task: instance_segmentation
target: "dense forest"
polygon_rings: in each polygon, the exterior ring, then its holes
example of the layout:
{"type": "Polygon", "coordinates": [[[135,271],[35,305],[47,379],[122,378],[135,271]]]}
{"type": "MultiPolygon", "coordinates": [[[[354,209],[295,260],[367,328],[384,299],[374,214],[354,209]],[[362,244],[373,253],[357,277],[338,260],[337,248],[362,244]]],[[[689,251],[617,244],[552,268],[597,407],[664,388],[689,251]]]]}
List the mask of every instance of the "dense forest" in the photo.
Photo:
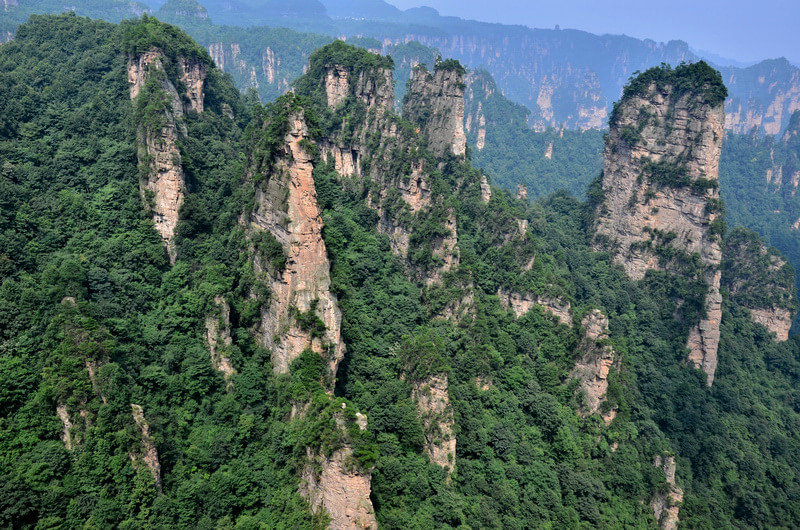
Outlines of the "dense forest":
{"type": "MultiPolygon", "coordinates": [[[[434,153],[423,111],[412,121],[350,87],[337,106],[327,100],[323,76],[334,64],[365,80],[391,69],[394,61],[339,42],[316,51],[293,92],[267,105],[239,92],[204,50],[178,29],[149,17],[114,24],[67,15],[32,17],[0,51],[0,312],[0,526],[16,528],[320,528],[330,520],[302,494],[309,454],[331,455],[346,445],[352,452],[352,473],[371,476],[371,502],[380,528],[652,528],[658,524],[650,504],[673,487],[656,461],[675,457],[681,524],[689,528],[798,527],[800,517],[800,340],[777,341],[749,317],[747,301],[772,296],[756,287],[737,298],[725,290],[719,365],[713,388],[686,361],[686,338],[704,293],[677,273],[653,271],[634,282],[591,244],[597,185],[581,200],[575,178],[590,179],[599,169],[600,132],[550,132],[515,135],[537,157],[555,141],[554,157],[519,168],[537,201],[519,200],[503,189],[482,187],[482,166],[503,185],[517,183],[504,166],[503,137],[487,134],[484,151],[434,153]],[[272,288],[291,262],[282,240],[245,222],[301,158],[285,146],[300,115],[308,126],[295,146],[308,155],[329,268],[330,290],[340,308],[344,356],[333,379],[323,354],[306,349],[280,374],[258,328],[278,295],[272,288]],[[171,256],[158,230],[157,200],[144,185],[155,162],[142,141],[175,130],[173,161],[186,180],[171,256]],[[616,359],[601,408],[590,413],[573,368],[587,352],[609,347],[616,359]],[[419,161],[426,170],[428,205],[412,211],[387,182],[407,183],[419,161]],[[432,420],[420,414],[420,381],[447,379],[449,407],[432,420]],[[360,142],[360,176],[344,174],[324,151],[336,142],[360,142]],[[509,292],[535,294],[569,308],[561,318],[539,303],[518,314],[503,297],[509,292]],[[160,66],[131,101],[132,73],[142,55],[157,49],[160,66]],[[184,95],[191,88],[182,68],[191,63],[205,72],[202,113],[184,95]],[[442,442],[441,422],[458,442],[448,466],[432,462],[427,448],[442,442]],[[587,318],[597,311],[609,319],[607,334],[593,342],[587,338],[587,318]],[[399,255],[385,219],[409,232],[407,254],[399,255]],[[439,251],[454,229],[457,224],[458,261],[439,251]],[[213,341],[209,330],[227,328],[225,340],[213,341]],[[395,131],[391,144],[374,127],[395,131]]],[[[316,340],[331,331],[312,302],[309,311],[289,310],[294,327],[316,340]]],[[[722,270],[731,290],[764,267],[744,256],[722,270]]],[[[427,65],[430,82],[460,75],[462,66],[446,61],[427,65]]],[[[729,234],[731,245],[759,247],[758,236],[736,230],[729,234]]],[[[778,288],[794,289],[791,268],[782,268],[778,288]]],[[[518,109],[503,120],[519,125],[525,120],[518,109]]]]}

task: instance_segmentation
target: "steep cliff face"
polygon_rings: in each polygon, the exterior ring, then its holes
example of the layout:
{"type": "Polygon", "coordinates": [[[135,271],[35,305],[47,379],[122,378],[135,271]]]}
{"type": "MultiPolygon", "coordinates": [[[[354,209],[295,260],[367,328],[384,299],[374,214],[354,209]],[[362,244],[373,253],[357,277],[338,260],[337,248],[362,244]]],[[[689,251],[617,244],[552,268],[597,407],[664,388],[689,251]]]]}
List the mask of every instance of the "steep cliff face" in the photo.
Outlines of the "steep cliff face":
{"type": "Polygon", "coordinates": [[[742,229],[737,229],[727,237],[725,243],[722,284],[730,293],[732,301],[748,309],[754,322],[762,325],[775,336],[776,341],[786,341],[797,310],[795,271],[774,249],[768,249],[755,233],[742,229]]]}
{"type": "Polygon", "coordinates": [[[556,297],[545,295],[539,295],[531,293],[519,293],[501,288],[498,292],[498,296],[502,305],[513,310],[516,316],[519,317],[527,313],[535,306],[541,306],[544,310],[557,318],[560,323],[572,327],[572,317],[571,306],[568,300],[560,297],[556,297]]]}
{"type": "Polygon", "coordinates": [[[214,301],[216,311],[206,317],[205,325],[206,331],[206,342],[208,346],[211,358],[212,366],[218,371],[222,373],[230,387],[232,384],[231,379],[237,373],[231,362],[226,350],[232,345],[232,338],[230,332],[230,306],[223,297],[217,296],[214,301]]]}
{"type": "Polygon", "coordinates": [[[251,176],[261,181],[255,191],[255,208],[244,221],[253,235],[266,231],[279,242],[285,256],[285,265],[279,270],[269,268],[265,261],[256,256],[253,263],[258,273],[270,275],[271,294],[269,305],[263,308],[259,336],[260,340],[272,353],[273,367],[276,373],[288,373],[290,363],[308,348],[322,355],[328,364],[331,375],[335,375],[337,366],[344,354],[344,347],[341,337],[341,317],[336,297],[330,290],[330,265],[322,235],[323,224],[316,198],[312,158],[306,148],[310,143],[308,127],[302,111],[291,115],[288,120],[289,127],[274,166],[255,169],[269,173],[251,176]]]}
{"type": "Polygon", "coordinates": [[[135,404],[131,404],[133,419],[140,433],[139,447],[138,451],[130,451],[129,456],[135,468],[143,463],[149,470],[159,491],[162,489],[161,468],[157,450],[154,442],[152,438],[149,425],[145,418],[143,408],[139,405],[135,404]]]}
{"type": "Polygon", "coordinates": [[[676,485],[675,479],[676,465],[674,456],[657,456],[653,463],[654,467],[661,469],[665,473],[666,484],[664,490],[658,492],[651,501],[650,505],[659,526],[663,530],[677,530],[679,522],[680,503],[683,501],[683,490],[676,485]]]}
{"type": "Polygon", "coordinates": [[[318,514],[324,511],[330,519],[328,529],[335,530],[368,529],[375,530],[378,526],[373,506],[370,499],[371,479],[369,474],[365,474],[354,469],[352,448],[344,447],[337,450],[329,457],[308,457],[312,462],[305,467],[301,478],[303,482],[301,492],[308,500],[313,512],[318,514]]]}
{"type": "Polygon", "coordinates": [[[419,415],[422,420],[425,437],[425,451],[431,462],[451,473],[455,467],[456,447],[456,438],[454,430],[454,417],[448,393],[449,379],[447,373],[431,375],[426,379],[412,383],[412,397],[416,403],[419,415]]]}
{"type": "Polygon", "coordinates": [[[616,409],[609,407],[601,408],[605,401],[609,383],[608,378],[612,369],[618,361],[616,352],[609,343],[608,318],[600,311],[595,309],[589,312],[583,319],[581,323],[584,330],[584,337],[579,347],[582,355],[571,372],[570,377],[579,380],[581,390],[584,394],[584,406],[580,412],[585,416],[600,413],[604,422],[609,425],[616,416],[616,409]]]}
{"type": "Polygon", "coordinates": [[[277,94],[285,92],[289,87],[289,80],[287,76],[281,77],[276,74],[276,70],[280,65],[280,59],[276,60],[275,55],[269,47],[263,52],[263,60],[262,65],[253,64],[242,57],[241,45],[237,42],[213,42],[207,46],[208,51],[215,64],[220,68],[234,76],[237,80],[237,85],[242,89],[254,89],[259,90],[266,77],[266,82],[275,86],[277,94]]]}
{"type": "Polygon", "coordinates": [[[433,74],[420,65],[414,69],[404,104],[403,114],[405,118],[417,125],[428,142],[428,146],[435,155],[441,156],[448,152],[458,156],[464,155],[466,150],[466,136],[464,128],[465,105],[464,100],[464,80],[465,70],[460,64],[447,61],[437,64],[433,74]]]}
{"type": "Polygon", "coordinates": [[[781,58],[762,62],[744,69],[732,68],[722,68],[723,78],[732,95],[726,102],[726,128],[736,133],[749,133],[753,129],[767,134],[778,135],[785,129],[793,112],[800,109],[800,70],[785,59],[781,58]]]}
{"type": "Polygon", "coordinates": [[[717,228],[720,204],[717,180],[724,123],[723,101],[725,90],[716,73],[703,63],[670,69],[651,69],[631,83],[615,110],[605,149],[605,164],[602,182],[604,198],[597,215],[596,226],[598,247],[608,249],[630,277],[639,281],[650,269],[677,270],[697,256],[700,268],[691,273],[701,277],[706,285],[705,316],[690,333],[688,344],[691,362],[706,373],[708,385],[712,384],[717,362],[722,299],[719,291],[722,251],[717,228]]]}
{"type": "Polygon", "coordinates": [[[187,89],[185,96],[187,103],[183,103],[172,80],[168,78],[165,65],[169,58],[158,48],[152,48],[146,52],[128,58],[128,77],[130,97],[137,109],[138,126],[137,131],[139,163],[145,173],[140,180],[140,189],[145,203],[151,210],[154,223],[165,244],[172,264],[178,258],[174,242],[175,231],[179,218],[179,211],[186,194],[186,181],[178,145],[180,138],[186,134],[183,118],[185,110],[204,111],[204,85],[207,65],[198,60],[181,57],[177,60],[180,73],[180,79],[187,89]]]}

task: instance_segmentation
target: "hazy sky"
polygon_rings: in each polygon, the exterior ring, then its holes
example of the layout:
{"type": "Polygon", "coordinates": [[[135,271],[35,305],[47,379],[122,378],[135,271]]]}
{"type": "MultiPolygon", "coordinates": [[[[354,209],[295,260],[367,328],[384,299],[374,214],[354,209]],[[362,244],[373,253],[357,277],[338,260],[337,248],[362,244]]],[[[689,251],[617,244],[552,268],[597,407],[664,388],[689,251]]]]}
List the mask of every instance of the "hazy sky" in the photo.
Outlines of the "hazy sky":
{"type": "Polygon", "coordinates": [[[663,41],[678,39],[687,41],[692,47],[742,61],[752,61],[783,56],[800,64],[800,0],[528,0],[387,0],[401,9],[425,5],[438,9],[441,14],[486,21],[526,25],[532,27],[551,28],[558,24],[563,28],[580,29],[599,34],[607,33],[620,34],[663,41]]]}

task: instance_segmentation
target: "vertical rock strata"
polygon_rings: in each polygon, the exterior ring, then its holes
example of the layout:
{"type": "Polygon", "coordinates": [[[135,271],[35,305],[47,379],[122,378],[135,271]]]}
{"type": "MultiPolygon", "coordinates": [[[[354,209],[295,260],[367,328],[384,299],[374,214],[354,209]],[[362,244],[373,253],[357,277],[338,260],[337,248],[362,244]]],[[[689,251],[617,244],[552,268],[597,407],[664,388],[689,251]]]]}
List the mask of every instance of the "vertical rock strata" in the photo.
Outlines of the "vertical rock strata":
{"type": "MultiPolygon", "coordinates": [[[[309,141],[308,125],[301,111],[289,117],[289,129],[277,161],[263,183],[256,188],[255,207],[248,221],[251,232],[268,231],[281,245],[286,257],[284,270],[271,272],[271,302],[262,312],[260,335],[261,342],[272,351],[273,370],[277,373],[288,373],[291,362],[308,348],[324,356],[329,366],[330,374],[335,375],[337,366],[344,354],[344,347],[341,337],[341,316],[336,297],[330,290],[330,265],[322,235],[323,224],[314,186],[312,159],[305,146],[309,141]],[[302,315],[318,317],[324,325],[324,331],[304,329],[302,315]]],[[[258,273],[267,273],[266,265],[256,258],[255,266],[258,273]]]]}
{"type": "Polygon", "coordinates": [[[404,103],[403,115],[410,121],[418,125],[432,152],[437,156],[442,156],[448,152],[461,157],[466,151],[466,136],[464,128],[465,105],[464,100],[464,69],[457,63],[453,64],[448,60],[437,65],[433,74],[421,66],[415,67],[404,103]]]}
{"type": "Polygon", "coordinates": [[[614,111],[605,148],[605,164],[602,185],[604,199],[599,209],[596,224],[598,246],[611,251],[615,260],[632,279],[640,280],[650,268],[686,272],[681,265],[699,256],[700,269],[689,273],[701,277],[707,286],[704,318],[691,330],[688,342],[689,360],[706,373],[708,386],[713,382],[717,361],[721,317],[720,268],[722,257],[720,238],[717,228],[720,204],[717,180],[724,124],[723,104],[725,91],[718,74],[702,62],[674,69],[653,68],[631,82],[614,111]]]}
{"type": "Polygon", "coordinates": [[[135,467],[138,466],[140,462],[144,463],[150,471],[153,477],[156,486],[160,492],[162,487],[161,476],[161,468],[157,450],[150,433],[150,427],[144,416],[143,408],[139,405],[135,404],[131,404],[133,418],[140,432],[140,452],[130,452],[130,457],[135,467]]]}
{"type": "Polygon", "coordinates": [[[653,466],[660,469],[664,472],[666,480],[666,488],[658,492],[651,501],[650,505],[659,526],[663,530],[674,530],[678,529],[680,505],[683,499],[683,490],[676,485],[675,479],[676,465],[674,456],[657,456],[654,460],[653,466]]]}
{"type": "Polygon", "coordinates": [[[186,185],[178,142],[180,137],[186,133],[183,118],[186,109],[202,112],[204,108],[204,94],[203,89],[206,73],[206,65],[200,61],[181,58],[177,60],[182,82],[187,88],[186,99],[188,103],[185,108],[173,82],[168,78],[165,68],[166,57],[162,51],[154,48],[128,59],[128,77],[130,97],[137,107],[138,124],[138,157],[140,166],[147,169],[140,182],[140,189],[146,205],[151,209],[153,221],[166,246],[172,264],[177,258],[174,237],[179,217],[179,211],[186,194],[186,185]],[[138,101],[144,96],[147,101],[138,101]]]}
{"type": "MultiPolygon", "coordinates": [[[[283,143],[268,166],[257,169],[261,174],[249,176],[260,183],[255,188],[255,207],[244,220],[254,241],[262,233],[267,233],[280,245],[285,259],[280,270],[254,252],[255,273],[269,283],[271,293],[268,304],[263,307],[258,335],[261,343],[272,351],[273,370],[279,374],[288,373],[293,360],[308,349],[320,354],[327,363],[330,386],[325,389],[331,392],[339,363],[344,355],[344,346],[341,336],[341,315],[336,297],[331,291],[330,264],[322,235],[323,223],[317,199],[313,176],[313,159],[308,149],[312,144],[303,110],[296,109],[290,113],[283,143]]],[[[361,469],[355,460],[351,445],[345,443],[330,454],[319,453],[308,449],[307,462],[301,474],[301,493],[308,501],[314,513],[327,512],[331,529],[378,528],[370,498],[371,473],[361,469]]],[[[294,419],[301,419],[308,404],[295,406],[294,419]]],[[[337,420],[337,429],[346,434],[346,424],[337,420]]],[[[365,417],[360,416],[359,428],[366,429],[365,417]]]]}
{"type": "Polygon", "coordinates": [[[601,407],[606,398],[608,387],[608,377],[612,368],[618,360],[614,349],[608,342],[609,337],[608,324],[608,319],[600,310],[592,310],[581,320],[585,335],[578,350],[583,354],[571,372],[570,377],[578,380],[585,397],[584,407],[580,412],[585,416],[600,413],[605,424],[609,425],[616,416],[617,411],[613,408],[603,412],[601,407]]]}
{"type": "Polygon", "coordinates": [[[416,403],[418,411],[423,423],[425,438],[425,451],[431,462],[445,469],[448,473],[452,472],[455,464],[456,450],[456,439],[454,431],[454,418],[448,392],[449,376],[445,373],[433,375],[412,385],[412,397],[416,403]]]}
{"type": "Polygon", "coordinates": [[[206,334],[206,341],[208,345],[211,358],[212,366],[218,371],[222,373],[229,387],[232,385],[231,379],[237,373],[226,353],[225,349],[231,346],[232,342],[230,331],[230,306],[224,298],[217,296],[214,301],[216,312],[211,314],[207,317],[205,322],[206,334]]]}

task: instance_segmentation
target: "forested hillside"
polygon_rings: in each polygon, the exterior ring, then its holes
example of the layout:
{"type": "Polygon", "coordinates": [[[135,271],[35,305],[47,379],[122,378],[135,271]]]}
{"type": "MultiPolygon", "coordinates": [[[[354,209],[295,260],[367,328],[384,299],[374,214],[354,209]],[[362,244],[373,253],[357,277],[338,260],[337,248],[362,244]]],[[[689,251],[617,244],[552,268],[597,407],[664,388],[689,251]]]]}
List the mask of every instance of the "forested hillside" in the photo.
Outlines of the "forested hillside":
{"type": "MultiPolygon", "coordinates": [[[[391,60],[339,42],[316,51],[294,92],[265,107],[241,95],[205,50],[176,28],[147,17],[118,25],[67,15],[32,17],[0,51],[0,308],[0,524],[9,527],[319,528],[328,525],[403,528],[655,527],[675,517],[691,528],[798,526],[800,487],[800,342],[769,333],[774,306],[795,312],[793,271],[752,234],[733,231],[723,247],[719,360],[713,387],[686,359],[690,329],[703,318],[704,283],[676,268],[653,269],[638,281],[612,262],[612,254],[594,251],[595,219],[608,197],[595,182],[585,202],[561,193],[530,203],[489,185],[471,161],[467,143],[464,68],[452,59],[414,68],[401,113],[395,111],[391,60]]],[[[681,257],[665,232],[664,255],[681,257]]],[[[648,184],[656,194],[673,189],[657,179],[648,184]]],[[[690,87],[715,83],[690,74],[690,87]]],[[[653,122],[639,132],[663,131],[653,122]]]]}
{"type": "MultiPolygon", "coordinates": [[[[403,11],[383,1],[253,0],[224,1],[214,0],[149,0],[145,2],[74,0],[68,5],[48,0],[8,0],[0,11],[0,43],[11,38],[17,26],[32,13],[59,13],[66,10],[115,22],[147,12],[182,28],[209,50],[220,68],[233,74],[238,88],[256,88],[266,102],[287,91],[289,82],[302,74],[302,67],[313,50],[334,38],[345,38],[358,45],[391,53],[394,47],[412,42],[439,50],[440,54],[461,60],[467,67],[489,70],[507,98],[529,109],[528,123],[539,132],[551,127],[578,130],[604,128],[612,106],[631,74],[664,63],[675,64],[700,60],[686,42],[675,40],[664,43],[618,35],[595,35],[578,30],[540,29],[487,23],[446,16],[427,6],[403,11]]],[[[761,133],[778,134],[786,128],[792,111],[800,105],[800,70],[784,58],[769,58],[748,68],[724,67],[721,72],[730,92],[726,107],[728,131],[748,134],[753,127],[761,133]]]]}

